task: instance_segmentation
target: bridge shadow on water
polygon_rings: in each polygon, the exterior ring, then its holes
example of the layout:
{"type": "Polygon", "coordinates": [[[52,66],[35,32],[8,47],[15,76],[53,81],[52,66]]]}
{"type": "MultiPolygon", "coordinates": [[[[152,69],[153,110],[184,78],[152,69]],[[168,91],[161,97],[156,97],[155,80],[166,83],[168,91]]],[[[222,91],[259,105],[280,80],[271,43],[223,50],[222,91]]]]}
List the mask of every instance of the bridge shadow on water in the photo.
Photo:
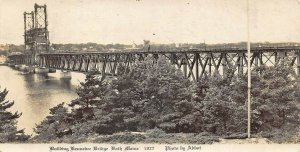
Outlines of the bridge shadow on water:
{"type": "Polygon", "coordinates": [[[77,86],[76,86],[71,83],[71,79],[61,79],[56,77],[50,76],[47,74],[27,74],[23,77],[28,89],[29,89],[32,87],[36,88],[49,89],[63,89],[71,91],[75,91],[77,86]]]}

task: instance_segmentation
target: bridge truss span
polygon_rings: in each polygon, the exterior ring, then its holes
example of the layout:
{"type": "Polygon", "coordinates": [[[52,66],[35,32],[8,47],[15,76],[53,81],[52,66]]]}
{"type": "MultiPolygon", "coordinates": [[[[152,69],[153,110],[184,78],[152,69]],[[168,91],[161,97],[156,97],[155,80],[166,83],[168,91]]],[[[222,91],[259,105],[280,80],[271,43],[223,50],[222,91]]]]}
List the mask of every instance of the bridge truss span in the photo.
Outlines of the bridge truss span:
{"type": "MultiPolygon", "coordinates": [[[[154,57],[163,56],[170,62],[183,72],[185,77],[197,81],[201,79],[205,75],[211,75],[215,72],[222,74],[230,68],[234,68],[236,72],[242,74],[247,72],[247,54],[245,49],[214,49],[210,50],[192,49],[187,50],[154,51],[147,52],[143,51],[118,52],[106,53],[95,52],[85,53],[45,53],[39,55],[38,66],[43,67],[72,71],[87,72],[93,69],[100,70],[101,74],[116,75],[118,74],[117,67],[121,65],[125,66],[125,71],[130,69],[135,62],[143,60],[149,55],[154,57]]],[[[295,69],[298,76],[300,72],[300,47],[270,48],[253,48],[251,51],[251,58],[250,62],[252,67],[263,65],[274,66],[282,62],[286,62],[295,69]]]]}

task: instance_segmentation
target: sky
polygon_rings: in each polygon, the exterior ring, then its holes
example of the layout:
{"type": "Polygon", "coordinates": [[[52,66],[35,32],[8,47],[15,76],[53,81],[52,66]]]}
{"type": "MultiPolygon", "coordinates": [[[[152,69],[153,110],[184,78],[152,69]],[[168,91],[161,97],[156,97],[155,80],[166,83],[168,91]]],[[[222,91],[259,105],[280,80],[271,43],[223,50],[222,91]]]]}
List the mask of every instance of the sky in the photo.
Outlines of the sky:
{"type": "MultiPolygon", "coordinates": [[[[92,42],[104,44],[116,43],[129,44],[135,43],[140,44],[146,39],[151,41],[151,43],[201,43],[205,42],[210,44],[217,43],[225,43],[247,41],[247,0],[0,0],[0,43],[19,44],[23,44],[24,40],[23,35],[24,31],[23,11],[33,11],[34,3],[41,5],[46,4],[47,6],[50,37],[50,43],[83,43],[92,42]]],[[[300,42],[300,0],[249,0],[250,27],[250,41],[255,42],[300,42]]]]}

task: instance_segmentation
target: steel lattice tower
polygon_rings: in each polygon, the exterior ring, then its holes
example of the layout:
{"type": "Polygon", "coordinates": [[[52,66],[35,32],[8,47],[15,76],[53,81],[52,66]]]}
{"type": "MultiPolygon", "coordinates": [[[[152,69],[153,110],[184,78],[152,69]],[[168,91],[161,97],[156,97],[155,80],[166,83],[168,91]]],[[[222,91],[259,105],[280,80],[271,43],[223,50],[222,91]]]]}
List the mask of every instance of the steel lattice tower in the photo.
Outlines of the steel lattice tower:
{"type": "Polygon", "coordinates": [[[25,53],[31,55],[31,57],[30,61],[27,61],[31,64],[36,64],[38,54],[43,53],[49,52],[49,43],[50,45],[49,36],[48,26],[47,13],[47,9],[46,5],[41,5],[35,4],[34,7],[34,11],[30,12],[24,12],[24,31],[25,49],[25,53]]]}

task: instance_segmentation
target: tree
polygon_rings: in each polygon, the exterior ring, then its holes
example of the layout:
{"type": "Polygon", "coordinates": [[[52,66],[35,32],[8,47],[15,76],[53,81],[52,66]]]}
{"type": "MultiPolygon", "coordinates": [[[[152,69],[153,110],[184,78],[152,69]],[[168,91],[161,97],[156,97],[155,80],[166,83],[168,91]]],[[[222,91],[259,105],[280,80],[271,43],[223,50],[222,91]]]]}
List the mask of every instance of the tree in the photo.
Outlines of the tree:
{"type": "Polygon", "coordinates": [[[85,121],[93,118],[94,114],[93,110],[95,106],[95,103],[100,101],[105,94],[106,87],[105,89],[106,82],[104,80],[104,76],[100,77],[99,71],[95,70],[92,70],[86,74],[85,82],[81,82],[79,88],[77,89],[77,93],[79,97],[78,99],[72,100],[69,106],[72,107],[72,113],[76,121],[85,121]]]}
{"type": "Polygon", "coordinates": [[[293,69],[282,64],[272,67],[268,67],[264,66],[254,69],[257,71],[253,76],[253,89],[252,93],[253,97],[253,125],[255,130],[258,131],[270,130],[273,128],[280,128],[288,123],[298,123],[294,121],[299,119],[299,110],[297,106],[295,95],[296,89],[296,85],[295,78],[293,78],[292,73],[293,69]]]}
{"type": "Polygon", "coordinates": [[[25,129],[19,130],[17,128],[17,120],[21,115],[22,114],[17,112],[13,113],[12,113],[6,110],[10,108],[14,105],[14,102],[6,101],[6,99],[5,99],[8,92],[5,88],[3,91],[0,91],[0,143],[13,142],[24,142],[28,140],[30,136],[29,135],[25,135],[24,130],[25,129]]]}
{"type": "Polygon", "coordinates": [[[37,134],[33,139],[33,141],[44,142],[46,142],[56,140],[63,137],[67,135],[71,135],[72,133],[72,125],[74,125],[74,120],[71,116],[66,107],[64,107],[64,103],[62,103],[50,109],[50,115],[45,118],[41,123],[34,128],[34,132],[37,134]]]}
{"type": "Polygon", "coordinates": [[[157,60],[155,58],[149,57],[144,61],[136,64],[132,73],[134,79],[137,86],[136,92],[135,94],[139,95],[139,99],[135,101],[135,106],[139,108],[141,112],[139,116],[140,120],[139,122],[139,126],[144,126],[143,129],[152,129],[156,127],[164,130],[168,132],[178,132],[180,129],[182,132],[182,125],[187,125],[183,123],[180,124],[178,119],[183,116],[187,115],[184,110],[180,111],[180,108],[177,108],[180,102],[191,102],[192,94],[194,88],[190,86],[192,84],[189,80],[185,78],[180,70],[175,68],[175,66],[168,62],[166,58],[159,56],[157,60]]]}
{"type": "Polygon", "coordinates": [[[188,79],[185,79],[181,71],[169,63],[166,58],[160,56],[157,60],[149,55],[145,60],[135,63],[129,72],[119,76],[110,85],[109,90],[106,94],[105,99],[105,104],[101,104],[97,103],[96,117],[98,131],[111,131],[115,128],[114,132],[127,130],[130,131],[143,131],[157,127],[169,132],[176,132],[183,131],[187,124],[192,125],[192,122],[184,123],[178,119],[185,116],[191,118],[191,116],[187,116],[193,109],[186,110],[182,110],[182,108],[177,108],[181,105],[185,105],[193,108],[190,104],[192,96],[191,83],[188,79]]]}
{"type": "Polygon", "coordinates": [[[247,87],[245,81],[241,75],[236,77],[229,77],[225,75],[223,77],[218,74],[214,74],[214,76],[209,79],[209,88],[203,101],[202,102],[203,106],[202,107],[204,126],[204,130],[210,132],[218,134],[224,134],[232,132],[237,133],[243,132],[246,128],[245,123],[246,114],[245,107],[245,101],[246,97],[245,86],[247,87]]]}

